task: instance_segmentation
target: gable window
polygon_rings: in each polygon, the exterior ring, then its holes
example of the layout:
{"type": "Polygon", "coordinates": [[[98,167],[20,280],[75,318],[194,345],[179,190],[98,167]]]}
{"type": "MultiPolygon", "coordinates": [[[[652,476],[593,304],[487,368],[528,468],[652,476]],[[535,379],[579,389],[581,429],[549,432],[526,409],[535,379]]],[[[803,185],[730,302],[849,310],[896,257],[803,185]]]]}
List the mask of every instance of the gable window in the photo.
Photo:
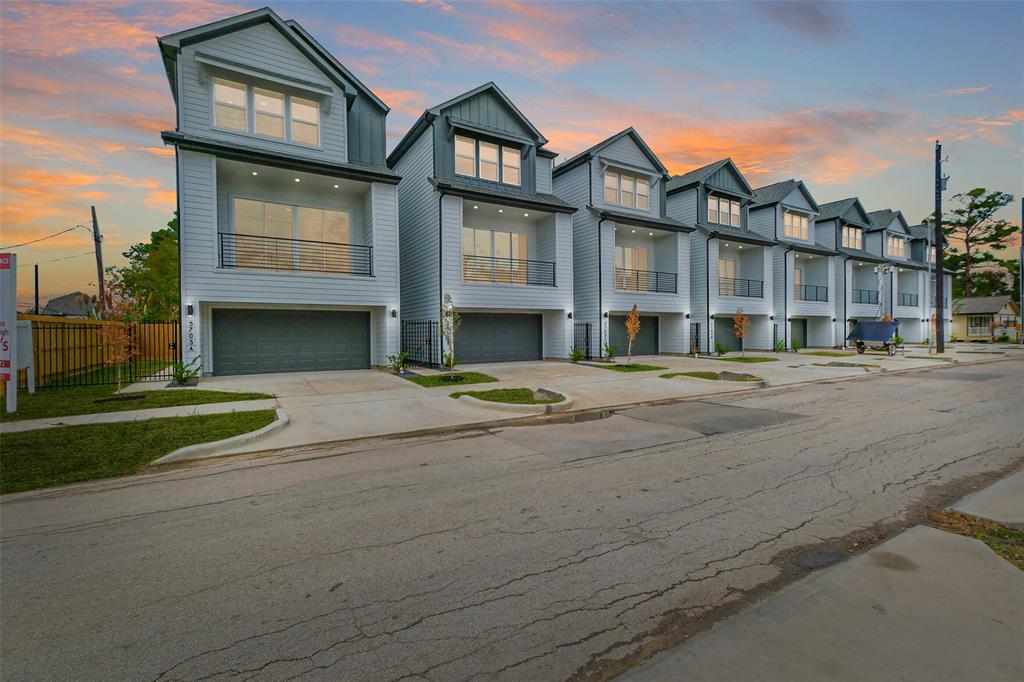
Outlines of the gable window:
{"type": "Polygon", "coordinates": [[[475,139],[459,136],[455,136],[456,174],[474,177],[476,176],[476,148],[475,139]]]}
{"type": "Polygon", "coordinates": [[[519,150],[511,147],[502,147],[502,183],[519,186],[521,182],[521,155],[519,150]]]}
{"type": "Polygon", "coordinates": [[[649,208],[649,180],[606,170],[604,177],[604,198],[606,204],[615,205],[645,210],[649,208]]]}
{"type": "Polygon", "coordinates": [[[291,127],[292,139],[297,142],[314,146],[319,145],[319,106],[317,102],[296,97],[291,97],[291,127]]]}
{"type": "Polygon", "coordinates": [[[479,144],[479,178],[497,182],[499,177],[498,160],[499,149],[498,145],[481,141],[479,144]]]}
{"type": "Polygon", "coordinates": [[[213,80],[214,110],[214,122],[216,126],[245,132],[247,128],[247,100],[246,85],[218,78],[213,80]]]}
{"type": "Polygon", "coordinates": [[[809,233],[808,216],[787,211],[784,213],[784,236],[797,239],[805,240],[809,240],[809,233]]]}
{"type": "Polygon", "coordinates": [[[254,130],[257,135],[272,137],[278,139],[284,139],[285,135],[284,114],[285,104],[285,95],[270,91],[254,88],[254,130]]]}
{"type": "Polygon", "coordinates": [[[863,247],[863,231],[859,228],[851,226],[844,226],[842,229],[842,243],[843,247],[861,250],[863,247]]]}
{"type": "Polygon", "coordinates": [[[722,197],[711,195],[708,198],[708,222],[714,224],[729,225],[735,227],[741,227],[741,223],[740,202],[722,197]]]}
{"type": "Polygon", "coordinates": [[[905,241],[903,238],[896,235],[889,235],[887,242],[887,252],[889,256],[903,258],[905,254],[905,241]]]}

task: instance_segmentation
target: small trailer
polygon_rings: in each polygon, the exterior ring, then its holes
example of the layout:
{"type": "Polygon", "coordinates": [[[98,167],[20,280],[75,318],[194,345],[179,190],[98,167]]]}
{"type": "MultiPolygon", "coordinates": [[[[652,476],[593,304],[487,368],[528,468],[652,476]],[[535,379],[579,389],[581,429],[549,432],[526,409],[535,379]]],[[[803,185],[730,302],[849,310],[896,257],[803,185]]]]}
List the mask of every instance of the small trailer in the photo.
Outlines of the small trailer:
{"type": "Polygon", "coordinates": [[[867,349],[884,351],[890,356],[894,356],[897,349],[894,339],[898,330],[898,322],[876,321],[858,321],[847,337],[847,341],[853,341],[858,354],[863,354],[867,349]]]}

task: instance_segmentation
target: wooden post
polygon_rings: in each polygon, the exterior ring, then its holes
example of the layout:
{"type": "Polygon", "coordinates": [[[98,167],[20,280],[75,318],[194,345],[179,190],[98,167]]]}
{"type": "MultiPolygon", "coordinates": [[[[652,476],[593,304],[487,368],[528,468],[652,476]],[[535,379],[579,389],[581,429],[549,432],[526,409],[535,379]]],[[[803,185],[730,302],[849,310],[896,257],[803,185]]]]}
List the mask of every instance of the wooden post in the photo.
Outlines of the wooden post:
{"type": "Polygon", "coordinates": [[[97,278],[98,292],[101,309],[105,304],[104,269],[103,265],[102,246],[102,237],[98,223],[95,206],[93,205],[91,209],[94,242],[95,254],[97,266],[97,278]]]}

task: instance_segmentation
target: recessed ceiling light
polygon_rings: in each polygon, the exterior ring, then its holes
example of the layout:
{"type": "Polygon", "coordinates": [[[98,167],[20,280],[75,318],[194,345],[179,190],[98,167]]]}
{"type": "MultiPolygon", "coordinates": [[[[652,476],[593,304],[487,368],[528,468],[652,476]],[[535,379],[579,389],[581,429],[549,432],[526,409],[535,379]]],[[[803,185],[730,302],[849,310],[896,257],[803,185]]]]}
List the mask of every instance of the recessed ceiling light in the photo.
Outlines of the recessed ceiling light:
{"type": "Polygon", "coordinates": [[[258,174],[258,172],[256,171],[252,171],[252,175],[255,176],[259,175],[258,174]]]}
{"type": "Polygon", "coordinates": [[[740,246],[737,248],[742,249],[744,248],[743,245],[738,245],[740,246]]]}
{"type": "Polygon", "coordinates": [[[635,234],[636,230],[634,228],[631,232],[635,234]]]}
{"type": "Polygon", "coordinates": [[[299,178],[295,178],[294,181],[295,182],[297,183],[301,181],[301,179],[299,178]]]}
{"type": "Polygon", "coordinates": [[[333,186],[336,190],[337,188],[338,190],[339,186],[338,184],[334,184],[333,186]]]}
{"type": "Polygon", "coordinates": [[[479,208],[478,205],[474,205],[473,208],[475,210],[477,210],[479,208]]]}
{"type": "Polygon", "coordinates": [[[653,236],[653,232],[649,232],[649,236],[653,236]]]}
{"type": "Polygon", "coordinates": [[[503,213],[503,209],[498,209],[499,214],[500,213],[503,213]]]}
{"type": "Polygon", "coordinates": [[[799,258],[799,254],[794,254],[795,258],[799,258]]]}
{"type": "Polygon", "coordinates": [[[525,212],[523,213],[524,217],[529,217],[529,213],[525,212]]]}

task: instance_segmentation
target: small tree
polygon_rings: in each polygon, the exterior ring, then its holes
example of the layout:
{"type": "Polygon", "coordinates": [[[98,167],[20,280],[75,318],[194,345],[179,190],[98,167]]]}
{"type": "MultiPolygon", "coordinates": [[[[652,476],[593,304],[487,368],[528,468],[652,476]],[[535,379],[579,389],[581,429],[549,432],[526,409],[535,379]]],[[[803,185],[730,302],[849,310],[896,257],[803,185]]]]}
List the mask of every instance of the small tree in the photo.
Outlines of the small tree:
{"type": "Polygon", "coordinates": [[[740,344],[741,355],[745,355],[744,344],[744,340],[748,333],[751,323],[749,317],[747,317],[740,306],[733,317],[733,330],[740,344]]]}
{"type": "Polygon", "coordinates": [[[460,315],[456,312],[450,293],[446,293],[443,298],[440,313],[440,328],[442,339],[442,364],[449,370],[453,370],[456,364],[455,349],[455,336],[461,321],[460,315]]]}
{"type": "Polygon", "coordinates": [[[632,348],[634,341],[640,330],[640,317],[637,305],[635,303],[625,321],[625,329],[628,340],[627,361],[627,365],[631,365],[632,352],[632,348]]]}
{"type": "Polygon", "coordinates": [[[100,331],[106,364],[114,366],[117,383],[117,391],[122,389],[123,368],[140,354],[140,349],[135,343],[134,332],[140,318],[140,307],[137,301],[130,296],[121,284],[109,284],[106,289],[104,300],[94,299],[94,307],[96,315],[104,320],[100,327],[100,331]]]}

